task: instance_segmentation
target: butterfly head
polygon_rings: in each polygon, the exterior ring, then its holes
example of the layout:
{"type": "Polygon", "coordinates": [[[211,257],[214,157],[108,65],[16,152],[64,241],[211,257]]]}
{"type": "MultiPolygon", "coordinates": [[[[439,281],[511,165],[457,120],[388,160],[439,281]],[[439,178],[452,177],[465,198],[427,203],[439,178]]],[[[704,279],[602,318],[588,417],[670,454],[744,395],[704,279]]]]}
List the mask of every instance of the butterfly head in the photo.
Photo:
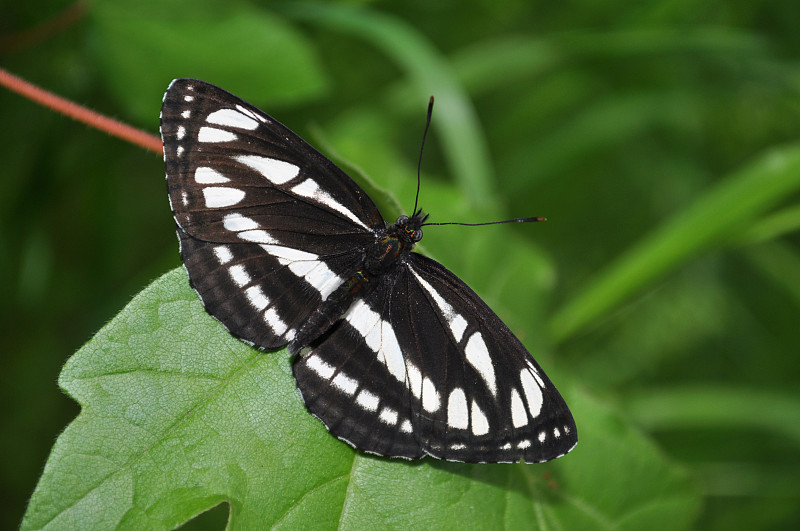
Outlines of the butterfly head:
{"type": "Polygon", "coordinates": [[[428,214],[424,214],[421,209],[415,212],[411,217],[404,215],[399,216],[395,224],[397,230],[408,238],[408,241],[414,243],[418,242],[422,239],[423,233],[421,227],[424,222],[428,218],[428,214]]]}

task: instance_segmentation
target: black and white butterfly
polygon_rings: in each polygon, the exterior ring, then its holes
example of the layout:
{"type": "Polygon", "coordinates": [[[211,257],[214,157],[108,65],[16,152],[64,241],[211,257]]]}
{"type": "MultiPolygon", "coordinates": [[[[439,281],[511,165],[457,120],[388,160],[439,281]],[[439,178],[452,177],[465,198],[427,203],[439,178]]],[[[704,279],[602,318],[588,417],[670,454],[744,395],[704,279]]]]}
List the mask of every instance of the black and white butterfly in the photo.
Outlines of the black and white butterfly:
{"type": "Polygon", "coordinates": [[[306,406],[336,436],[364,452],[413,459],[427,455],[447,460],[471,462],[543,462],[566,454],[578,443],[575,422],[563,399],[536,362],[509,329],[469,287],[439,263],[410,251],[422,236],[421,227],[426,217],[420,210],[388,226],[373,202],[344,172],[289,129],[250,104],[213,85],[197,80],[173,80],[165,95],[161,115],[167,185],[183,258],[192,285],[210,313],[238,338],[260,349],[287,348],[298,355],[292,370],[306,406]]]}

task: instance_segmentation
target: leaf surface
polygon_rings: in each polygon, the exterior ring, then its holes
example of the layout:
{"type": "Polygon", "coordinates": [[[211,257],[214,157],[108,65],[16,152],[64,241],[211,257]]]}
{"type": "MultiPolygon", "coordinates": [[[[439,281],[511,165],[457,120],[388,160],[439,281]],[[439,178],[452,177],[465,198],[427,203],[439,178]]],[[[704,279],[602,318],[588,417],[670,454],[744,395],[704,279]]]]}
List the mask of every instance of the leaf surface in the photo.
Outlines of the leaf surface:
{"type": "Polygon", "coordinates": [[[305,411],[291,373],[291,357],[284,351],[263,353],[233,338],[203,310],[181,267],[156,280],[67,362],[59,379],[62,389],[82,405],[82,411],[57,440],[29,507],[22,528],[139,529],[172,528],[221,503],[230,503],[230,529],[254,529],[269,525],[280,528],[449,527],[453,526],[527,528],[623,527],[628,520],[638,525],[657,523],[667,514],[677,522],[689,522],[697,507],[697,495],[682,470],[667,462],[648,442],[582,393],[565,389],[584,437],[576,450],[564,459],[541,465],[474,465],[424,460],[413,462],[362,455],[328,434],[323,425],[305,411]],[[609,489],[628,492],[623,505],[618,495],[609,496],[609,489]]]}

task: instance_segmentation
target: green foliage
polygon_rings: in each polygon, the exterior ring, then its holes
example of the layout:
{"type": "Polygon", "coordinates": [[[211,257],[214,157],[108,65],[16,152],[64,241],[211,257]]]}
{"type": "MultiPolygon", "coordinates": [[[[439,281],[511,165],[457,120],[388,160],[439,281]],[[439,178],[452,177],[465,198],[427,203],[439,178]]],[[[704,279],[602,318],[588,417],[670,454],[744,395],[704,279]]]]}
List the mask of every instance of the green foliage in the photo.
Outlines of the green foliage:
{"type": "Polygon", "coordinates": [[[161,277],[139,295],[66,364],[58,381],[65,392],[81,405],[81,413],[58,439],[23,522],[23,529],[55,528],[68,529],[168,529],[223,502],[230,505],[229,526],[233,529],[335,527],[361,529],[378,525],[389,528],[471,526],[488,529],[502,522],[508,528],[589,528],[607,527],[633,529],[658,527],[664,517],[684,525],[696,511],[698,499],[683,470],[670,462],[647,441],[578,390],[567,394],[577,415],[584,418],[585,445],[593,451],[576,451],[570,459],[540,466],[518,465],[483,466],[426,461],[412,462],[363,456],[329,435],[320,422],[307,414],[292,380],[290,356],[285,352],[261,353],[232,338],[220,324],[207,315],[180,268],[161,277]],[[625,488],[628,483],[642,486],[621,499],[609,500],[605,491],[625,488]],[[608,462],[624,468],[609,486],[608,462]],[[598,463],[593,453],[603,451],[604,463],[598,463]]]}
{"type": "Polygon", "coordinates": [[[87,4],[84,17],[61,28],[20,34],[63,9],[63,2],[45,1],[2,5],[4,67],[67,97],[156,132],[161,93],[173,77],[198,77],[218,84],[268,111],[333,157],[367,188],[389,220],[412,207],[416,183],[416,165],[427,97],[434,93],[437,102],[423,167],[421,205],[438,221],[481,221],[528,215],[547,215],[549,222],[523,226],[427,227],[422,247],[473,286],[524,341],[564,393],[577,418],[580,443],[571,455],[549,464],[485,466],[387,460],[360,455],[332,437],[304,409],[291,380],[290,357],[284,352],[260,353],[236,341],[205,313],[179,270],[175,238],[159,159],[0,90],[0,159],[4,162],[0,198],[0,251],[3,395],[0,527],[36,528],[171,528],[187,522],[201,528],[307,527],[454,527],[574,529],[800,528],[799,408],[800,222],[800,120],[797,30],[800,4],[789,0],[727,4],[668,0],[606,4],[595,2],[329,3],[105,0],[87,4]]]}
{"type": "Polygon", "coordinates": [[[148,123],[153,120],[152,101],[164,93],[163,80],[184,77],[198,78],[232,89],[239,83],[243,70],[247,72],[248,85],[259,89],[236,94],[243,98],[268,98],[275,103],[301,101],[318,95],[325,87],[325,80],[308,42],[284,20],[253,6],[241,5],[234,9],[198,10],[188,2],[180,9],[153,18],[153,6],[136,2],[100,2],[90,11],[96,32],[92,42],[103,50],[97,56],[109,86],[139,122],[148,123]],[[247,53],[230,54],[230,50],[247,50],[247,53]],[[187,9],[193,16],[186,16],[187,9]]]}
{"type": "Polygon", "coordinates": [[[722,182],[672,219],[664,226],[654,231],[609,267],[592,286],[574,300],[552,320],[556,339],[563,339],[615,306],[629,294],[634,292],[677,265],[684,263],[698,252],[705,252],[729,240],[737,240],[737,235],[753,218],[766,212],[776,203],[800,188],[800,145],[777,149],[722,182]]]}

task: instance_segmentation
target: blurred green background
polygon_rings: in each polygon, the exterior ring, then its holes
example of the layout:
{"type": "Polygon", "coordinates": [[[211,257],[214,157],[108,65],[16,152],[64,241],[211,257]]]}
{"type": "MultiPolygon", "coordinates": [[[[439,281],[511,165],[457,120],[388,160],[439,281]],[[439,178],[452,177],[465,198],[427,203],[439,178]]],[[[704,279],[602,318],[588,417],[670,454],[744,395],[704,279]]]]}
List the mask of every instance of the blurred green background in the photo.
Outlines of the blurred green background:
{"type": "MultiPolygon", "coordinates": [[[[162,92],[173,77],[199,76],[258,105],[331,155],[335,153],[379,179],[407,211],[412,207],[416,163],[428,94],[437,96],[433,130],[423,166],[422,206],[440,221],[482,221],[529,215],[548,216],[548,223],[514,227],[511,233],[537,247],[546,259],[544,287],[525,308],[496,308],[511,326],[538,319],[540,335],[522,338],[552,375],[566,376],[615,409],[693,475],[705,499],[694,524],[701,529],[800,529],[800,204],[800,3],[793,0],[751,1],[541,2],[519,1],[283,3],[193,1],[72,3],[46,0],[28,3],[0,2],[0,57],[4,68],[72,100],[156,134],[162,92]],[[436,205],[439,188],[458,190],[459,204],[436,205]]],[[[17,527],[55,438],[79,410],[60,392],[55,381],[63,362],[150,281],[180,264],[160,158],[0,89],[0,294],[2,424],[0,430],[0,528],[17,527]]],[[[426,228],[426,249],[458,244],[459,231],[481,230],[486,245],[466,252],[501,269],[504,257],[492,255],[492,228],[426,228]]]]}

